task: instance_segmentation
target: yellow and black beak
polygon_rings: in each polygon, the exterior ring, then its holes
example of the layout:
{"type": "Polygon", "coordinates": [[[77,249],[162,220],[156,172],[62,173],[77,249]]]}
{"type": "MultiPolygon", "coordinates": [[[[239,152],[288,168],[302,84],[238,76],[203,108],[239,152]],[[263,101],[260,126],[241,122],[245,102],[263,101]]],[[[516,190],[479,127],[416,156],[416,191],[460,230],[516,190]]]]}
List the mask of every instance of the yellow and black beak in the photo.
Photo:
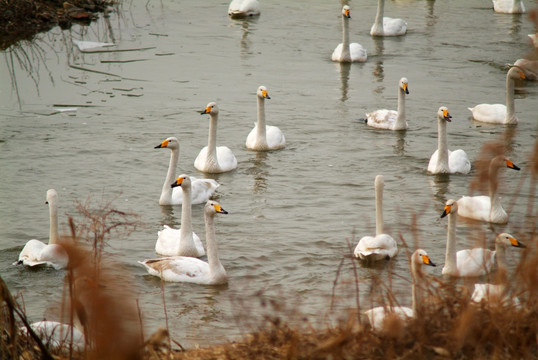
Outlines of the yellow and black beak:
{"type": "Polygon", "coordinates": [[[444,210],[440,217],[442,218],[448,215],[451,211],[452,205],[445,205],[444,210]]]}
{"type": "Polygon", "coordinates": [[[210,114],[211,110],[211,107],[209,106],[205,108],[201,113],[201,115],[208,114],[210,114]]]}
{"type": "Polygon", "coordinates": [[[409,88],[407,83],[404,83],[402,87],[406,94],[409,94],[409,88]]]}
{"type": "Polygon", "coordinates": [[[525,248],[526,248],[526,246],[515,238],[511,237],[510,236],[509,240],[512,246],[516,247],[525,248]]]}
{"type": "Polygon", "coordinates": [[[160,148],[166,148],[168,146],[169,142],[168,140],[164,140],[162,143],[154,147],[155,149],[160,148]]]}
{"type": "Polygon", "coordinates": [[[215,204],[213,205],[214,207],[216,212],[219,213],[224,214],[228,214],[228,212],[222,208],[220,204],[215,204]]]}
{"type": "Polygon", "coordinates": [[[506,163],[507,167],[515,170],[520,170],[520,168],[511,161],[510,160],[506,160],[506,163]]]}
{"type": "Polygon", "coordinates": [[[525,74],[522,72],[520,72],[520,78],[523,80],[527,79],[526,78],[525,74]]]}
{"type": "Polygon", "coordinates": [[[446,121],[451,122],[451,120],[450,120],[452,117],[449,113],[448,109],[444,109],[446,110],[443,110],[443,116],[446,121]]]}
{"type": "Polygon", "coordinates": [[[344,11],[343,15],[348,18],[351,18],[350,14],[350,10],[348,9],[344,10],[344,11]]]}
{"type": "Polygon", "coordinates": [[[436,266],[430,259],[428,255],[422,255],[422,260],[425,265],[433,266],[434,267],[436,266]]]}
{"type": "Polygon", "coordinates": [[[175,182],[171,184],[171,187],[174,188],[182,185],[184,178],[185,177],[178,177],[175,182]]]}
{"type": "Polygon", "coordinates": [[[263,98],[267,99],[271,99],[271,98],[268,94],[267,90],[262,90],[262,94],[263,98]]]}

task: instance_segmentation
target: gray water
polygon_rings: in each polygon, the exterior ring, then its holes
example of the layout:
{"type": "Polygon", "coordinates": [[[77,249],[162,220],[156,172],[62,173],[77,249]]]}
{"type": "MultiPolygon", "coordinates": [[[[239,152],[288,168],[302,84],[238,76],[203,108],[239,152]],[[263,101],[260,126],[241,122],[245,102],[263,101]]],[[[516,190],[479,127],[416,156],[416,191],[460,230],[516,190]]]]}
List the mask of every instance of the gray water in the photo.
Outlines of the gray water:
{"type": "MultiPolygon", "coordinates": [[[[166,283],[165,297],[172,337],[185,346],[213,344],[232,339],[260,324],[260,316],[274,309],[262,306],[262,299],[273,298],[285,305],[284,316],[297,310],[314,323],[346,317],[355,304],[353,267],[347,243],[354,247],[360,237],[375,233],[374,176],[385,175],[384,210],[385,230],[411,247],[422,246],[439,266],[427,272],[440,277],[444,256],[447,221],[439,218],[446,200],[467,194],[476,168],[468,175],[434,176],[426,172],[427,163],[437,144],[437,108],[447,105],[453,118],[448,127],[449,149],[463,148],[474,162],[485,142],[502,141],[507,147],[507,154],[523,171],[502,170],[500,191],[511,218],[507,226],[493,226],[496,232],[507,231],[524,238],[524,224],[532,219],[526,212],[529,199],[528,159],[537,136],[537,85],[531,82],[519,83],[516,97],[517,126],[486,125],[471,121],[468,108],[480,103],[504,103],[506,65],[529,53],[527,35],[534,29],[525,16],[494,14],[490,1],[389,1],[384,15],[406,19],[410,30],[405,37],[377,39],[368,36],[376,12],[376,1],[351,2],[351,40],[368,48],[368,62],[343,65],[331,62],[330,55],[341,39],[340,1],[262,1],[262,14],[258,19],[230,20],[226,14],[228,1],[156,1],[124,1],[108,19],[101,18],[89,27],[74,26],[71,30],[54,29],[0,58],[0,273],[14,293],[22,293],[31,320],[49,317],[60,298],[64,273],[50,269],[31,270],[11,265],[28,239],[47,240],[49,223],[45,192],[54,187],[60,195],[60,229],[67,230],[67,215],[76,215],[76,202],[112,200],[115,208],[140,215],[141,226],[126,238],[111,238],[108,250],[133,278],[147,334],[165,324],[159,279],[150,276],[136,262],[153,256],[157,232],[164,224],[180,226],[181,207],[159,207],[158,200],[168,165],[169,151],[152,148],[171,135],[179,137],[181,148],[178,172],[203,177],[193,166],[194,157],[207,142],[208,117],[199,114],[208,102],[215,101],[220,105],[218,144],[230,147],[239,161],[237,171],[211,176],[221,184],[215,196],[229,214],[216,218],[220,257],[230,277],[229,285],[216,287],[166,283]],[[245,149],[244,142],[256,119],[256,88],[265,84],[272,99],[266,102],[267,123],[280,127],[287,139],[286,149],[262,154],[245,149]],[[366,112],[380,108],[396,109],[397,83],[404,76],[410,80],[406,111],[410,130],[403,132],[379,131],[358,121],[366,112]],[[115,49],[140,49],[122,52],[80,53],[72,40],[116,42],[115,49]],[[416,233],[411,220],[416,215],[416,233]]],[[[394,273],[392,288],[402,305],[411,302],[407,253],[402,249],[392,262],[369,268],[357,264],[361,304],[364,308],[379,303],[368,295],[372,277],[394,273]]],[[[473,233],[486,234],[491,248],[494,232],[485,224],[460,225],[458,248],[473,246],[473,233]]],[[[194,230],[204,239],[202,205],[193,207],[194,230]]],[[[508,251],[509,258],[517,261],[521,253],[508,251]]],[[[528,9],[538,2],[526,1],[528,9]]]]}

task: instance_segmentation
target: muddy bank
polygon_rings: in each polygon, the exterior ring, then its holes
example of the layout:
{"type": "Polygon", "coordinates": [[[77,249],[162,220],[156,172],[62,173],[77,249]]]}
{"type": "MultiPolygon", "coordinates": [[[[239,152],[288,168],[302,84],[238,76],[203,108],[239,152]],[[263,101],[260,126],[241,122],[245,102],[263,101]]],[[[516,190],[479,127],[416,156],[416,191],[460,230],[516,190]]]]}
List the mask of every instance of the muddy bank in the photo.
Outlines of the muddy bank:
{"type": "Polygon", "coordinates": [[[3,50],[22,40],[30,40],[38,33],[49,30],[53,27],[57,25],[64,29],[69,28],[73,23],[84,24],[88,24],[93,20],[97,18],[97,13],[102,12],[106,12],[107,8],[118,2],[111,0],[74,0],[70,1],[56,0],[17,0],[13,1],[0,1],[0,50],[3,50]]]}

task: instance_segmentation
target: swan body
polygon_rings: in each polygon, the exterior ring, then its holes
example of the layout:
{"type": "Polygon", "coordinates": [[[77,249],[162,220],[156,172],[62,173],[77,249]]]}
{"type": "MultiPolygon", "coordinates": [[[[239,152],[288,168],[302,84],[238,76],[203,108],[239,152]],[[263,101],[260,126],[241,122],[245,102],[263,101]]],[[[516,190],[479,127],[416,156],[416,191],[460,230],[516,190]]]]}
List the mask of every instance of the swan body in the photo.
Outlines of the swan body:
{"type": "Polygon", "coordinates": [[[474,285],[474,290],[471,296],[471,300],[475,303],[479,303],[484,302],[488,304],[492,304],[494,303],[502,305],[511,305],[518,306],[520,303],[518,297],[512,297],[507,293],[505,284],[496,284],[482,283],[478,283],[474,285]]]}
{"type": "Polygon", "coordinates": [[[286,143],[284,134],[282,132],[278,127],[274,126],[265,125],[265,99],[270,99],[267,90],[265,86],[260,86],[257,90],[257,122],[254,127],[248,135],[246,141],[246,147],[249,149],[261,151],[274,150],[284,148],[286,143]]]}
{"type": "Polygon", "coordinates": [[[228,11],[228,15],[232,18],[243,18],[247,17],[260,15],[260,9],[258,0],[232,0],[229,6],[228,11]]]}
{"type": "Polygon", "coordinates": [[[367,125],[377,128],[391,130],[406,130],[408,127],[405,117],[405,95],[409,93],[407,78],[400,78],[398,86],[398,104],[397,111],[382,109],[371,112],[366,114],[366,121],[367,125]]]}
{"type": "Polygon", "coordinates": [[[460,149],[453,151],[448,150],[446,132],[446,126],[447,122],[451,122],[451,115],[446,107],[443,106],[438,109],[438,149],[432,154],[427,168],[429,172],[434,174],[441,173],[469,173],[471,169],[471,164],[465,152],[460,149]]]}
{"type": "Polygon", "coordinates": [[[507,73],[506,80],[506,105],[500,104],[479,104],[472,108],[467,108],[471,111],[473,120],[490,123],[507,124],[517,124],[518,120],[515,114],[514,87],[515,87],[514,80],[520,78],[525,80],[526,77],[523,71],[517,67],[511,67],[507,73]]]}
{"type": "Polygon", "coordinates": [[[385,320],[390,316],[396,316],[405,321],[406,320],[415,316],[418,303],[418,290],[416,286],[416,283],[419,277],[420,270],[419,268],[421,265],[436,266],[430,259],[427,253],[421,249],[417,249],[411,257],[411,270],[413,279],[412,284],[412,308],[401,306],[379,306],[366,311],[365,313],[374,331],[379,331],[384,329],[385,320]]]}
{"type": "Polygon", "coordinates": [[[383,195],[384,179],[382,175],[377,175],[375,179],[376,216],[376,237],[368,236],[362,237],[355,248],[354,253],[355,256],[362,260],[371,261],[375,261],[392,258],[398,253],[398,247],[396,241],[389,235],[383,233],[383,222],[382,201],[383,195]]]}
{"type": "Polygon", "coordinates": [[[504,224],[508,222],[508,215],[501,205],[500,199],[497,193],[497,181],[499,169],[506,164],[507,167],[516,170],[521,170],[513,162],[501,155],[491,159],[489,167],[489,196],[479,195],[481,196],[464,196],[458,200],[458,215],[467,218],[488,222],[500,224],[504,224]]]}
{"type": "Polygon", "coordinates": [[[35,239],[29,240],[24,247],[19,255],[18,261],[13,264],[23,264],[31,267],[44,264],[51,266],[57,270],[66,268],[68,263],[68,256],[65,250],[58,242],[59,237],[58,232],[58,219],[57,215],[58,199],[58,195],[55,189],[50,189],[47,191],[46,202],[49,206],[50,227],[49,232],[49,242],[47,244],[35,239]]]}
{"type": "Polygon", "coordinates": [[[384,0],[378,0],[377,11],[375,21],[371,29],[370,34],[372,36],[398,36],[405,35],[407,31],[407,24],[404,20],[397,18],[384,17],[384,0]]]}
{"type": "Polygon", "coordinates": [[[523,59],[519,59],[514,62],[513,66],[516,66],[524,70],[525,74],[525,77],[527,80],[534,81],[538,80],[538,60],[523,59]]]}
{"type": "Polygon", "coordinates": [[[494,11],[500,13],[514,13],[518,14],[525,13],[526,11],[525,7],[522,1],[523,0],[493,0],[493,3],[494,11]]]}
{"type": "Polygon", "coordinates": [[[179,187],[184,190],[185,200],[182,206],[181,229],[174,229],[164,225],[163,230],[159,231],[155,249],[157,254],[167,256],[179,256],[200,257],[206,254],[202,243],[199,237],[192,231],[192,213],[190,200],[191,182],[190,178],[186,175],[182,175],[174,182],[170,186],[174,188],[179,187]]]}
{"type": "MultiPolygon", "coordinates": [[[[175,137],[169,137],[154,148],[165,148],[171,150],[171,154],[169,166],[160,197],[159,202],[160,205],[181,205],[183,202],[183,197],[184,191],[180,188],[173,188],[169,185],[175,180],[175,176],[179,155],[179,140],[175,137]]],[[[212,179],[199,179],[191,176],[191,204],[201,204],[207,202],[219,185],[218,182],[212,179]]]]}
{"type": "Polygon", "coordinates": [[[343,38],[342,42],[337,46],[333,52],[331,57],[332,61],[341,62],[365,62],[367,59],[367,50],[363,46],[358,43],[350,43],[349,36],[349,30],[350,8],[348,5],[344,5],[342,12],[342,18],[343,38]]]}
{"type": "Polygon", "coordinates": [[[448,223],[447,238],[445,258],[445,265],[442,270],[442,274],[451,276],[462,277],[474,277],[486,275],[493,270],[495,262],[501,264],[505,264],[505,249],[507,246],[524,247],[524,245],[511,235],[506,233],[499,234],[495,240],[495,250],[480,248],[467,249],[456,252],[456,228],[458,208],[458,204],[455,200],[449,199],[446,203],[444,210],[441,217],[448,216],[448,223]]]}
{"type": "Polygon", "coordinates": [[[195,168],[202,172],[211,173],[221,173],[231,171],[237,168],[237,161],[235,156],[229,148],[225,146],[216,146],[217,127],[219,108],[215,102],[210,102],[200,114],[210,114],[210,120],[208,145],[202,149],[196,158],[194,164],[195,168]]]}
{"type": "MultiPolygon", "coordinates": [[[[30,324],[32,329],[42,340],[45,344],[55,348],[67,347],[71,342],[72,339],[73,348],[78,351],[82,351],[85,346],[85,337],[83,333],[75,327],[70,326],[70,325],[54,321],[41,321],[30,324]],[[71,332],[73,333],[73,337],[71,339],[71,332]]],[[[21,327],[20,329],[23,334],[28,334],[26,327],[21,327]]]]}
{"type": "Polygon", "coordinates": [[[144,260],[140,264],[144,265],[150,274],[161,278],[165,281],[174,282],[187,282],[199,284],[214,285],[227,283],[228,280],[226,272],[219,259],[214,227],[214,217],[216,213],[228,214],[217,202],[211,200],[206,203],[204,209],[206,232],[206,242],[208,263],[193,257],[178,256],[144,260]]]}

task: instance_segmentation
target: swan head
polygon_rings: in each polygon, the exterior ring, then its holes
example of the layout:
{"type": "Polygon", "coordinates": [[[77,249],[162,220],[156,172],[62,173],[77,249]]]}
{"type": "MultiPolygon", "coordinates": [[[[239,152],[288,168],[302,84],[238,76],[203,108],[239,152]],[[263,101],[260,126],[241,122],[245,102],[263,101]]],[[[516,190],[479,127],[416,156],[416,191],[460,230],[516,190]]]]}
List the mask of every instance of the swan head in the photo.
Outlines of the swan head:
{"type": "Polygon", "coordinates": [[[188,187],[190,187],[191,183],[190,177],[186,175],[180,175],[171,185],[172,188],[179,187],[177,186],[182,186],[183,188],[188,187]]]}
{"type": "Polygon", "coordinates": [[[260,86],[257,91],[257,95],[259,98],[266,99],[271,99],[265,86],[260,86]]]}
{"type": "Polygon", "coordinates": [[[451,119],[452,117],[449,112],[448,108],[444,107],[446,106],[441,106],[438,111],[438,118],[446,121],[451,122],[451,119]]]}
{"type": "Polygon", "coordinates": [[[351,18],[350,15],[350,7],[348,5],[344,5],[342,9],[342,16],[346,17],[347,18],[351,18]]]}
{"type": "Polygon", "coordinates": [[[507,77],[513,79],[520,79],[525,80],[526,78],[524,70],[521,67],[512,65],[510,69],[508,70],[507,77]]]}
{"type": "Polygon", "coordinates": [[[408,82],[407,78],[404,77],[400,79],[399,83],[399,87],[407,94],[409,94],[408,83],[408,82]]]}
{"type": "Polygon", "coordinates": [[[204,211],[205,213],[209,215],[213,215],[217,213],[226,214],[228,214],[228,212],[222,208],[220,204],[217,202],[212,200],[208,200],[205,206],[204,211]]]}
{"type": "Polygon", "coordinates": [[[161,142],[160,144],[154,147],[155,149],[160,148],[164,148],[175,149],[179,148],[179,142],[177,138],[175,137],[169,137],[161,142]]]}
{"type": "Polygon", "coordinates": [[[452,213],[457,213],[458,208],[457,201],[452,199],[448,199],[446,203],[444,209],[444,210],[440,217],[442,218],[452,213]]]}
{"type": "Polygon", "coordinates": [[[515,237],[510,234],[506,233],[501,233],[496,237],[495,242],[506,246],[512,246],[516,247],[525,248],[526,246],[515,238],[515,237]]]}
{"type": "Polygon", "coordinates": [[[411,261],[417,264],[424,265],[433,266],[433,267],[437,266],[433,263],[428,255],[425,250],[422,249],[418,249],[413,253],[411,261]]]}
{"type": "Polygon", "coordinates": [[[209,102],[206,107],[201,113],[201,115],[208,114],[214,115],[218,114],[219,110],[219,109],[216,103],[214,102],[209,102]]]}
{"type": "Polygon", "coordinates": [[[383,175],[377,175],[375,178],[374,186],[382,189],[384,186],[384,179],[383,175]]]}
{"type": "Polygon", "coordinates": [[[520,171],[520,168],[516,165],[509,159],[503,155],[498,155],[491,160],[490,167],[493,168],[500,168],[504,166],[508,167],[508,168],[520,171]]]}
{"type": "Polygon", "coordinates": [[[45,204],[51,204],[56,203],[58,199],[58,195],[55,189],[49,189],[47,192],[46,196],[46,200],[45,204]]]}

